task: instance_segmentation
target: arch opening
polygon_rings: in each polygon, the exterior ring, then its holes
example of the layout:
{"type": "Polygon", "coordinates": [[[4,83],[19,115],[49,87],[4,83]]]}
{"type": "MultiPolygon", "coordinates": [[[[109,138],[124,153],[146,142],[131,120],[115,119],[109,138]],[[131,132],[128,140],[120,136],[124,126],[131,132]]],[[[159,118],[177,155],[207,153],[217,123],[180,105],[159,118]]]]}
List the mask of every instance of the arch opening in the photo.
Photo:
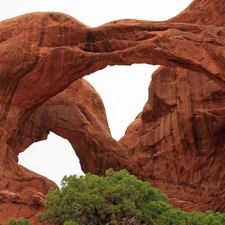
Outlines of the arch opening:
{"type": "MultiPolygon", "coordinates": [[[[103,70],[98,71],[89,76],[85,77],[100,95],[104,104],[108,121],[112,136],[114,139],[119,140],[124,134],[126,129],[129,125],[142,110],[148,98],[148,89],[151,79],[151,73],[159,66],[153,66],[145,64],[134,64],[130,66],[109,66],[103,70]]],[[[84,174],[82,170],[77,156],[69,141],[51,132],[48,136],[47,140],[34,143],[32,145],[19,155],[19,163],[29,169],[44,176],[53,181],[60,187],[60,182],[64,175],[69,175],[73,174],[82,175],[84,174]]]]}
{"type": "Polygon", "coordinates": [[[70,144],[69,141],[51,132],[48,136],[47,140],[36,142],[30,146],[23,152],[19,154],[19,164],[20,164],[31,170],[44,176],[53,181],[60,187],[60,183],[64,175],[70,175],[77,174],[78,176],[84,174],[80,166],[79,160],[74,150],[70,144]]]}
{"type": "Polygon", "coordinates": [[[135,117],[141,112],[148,98],[148,87],[151,81],[151,76],[154,71],[160,66],[156,65],[156,66],[145,64],[133,64],[129,66],[108,66],[103,70],[98,71],[88,76],[83,77],[89,81],[96,90],[100,95],[103,101],[106,111],[108,121],[111,132],[114,139],[119,140],[124,134],[126,130],[130,123],[134,121],[135,117]]]}

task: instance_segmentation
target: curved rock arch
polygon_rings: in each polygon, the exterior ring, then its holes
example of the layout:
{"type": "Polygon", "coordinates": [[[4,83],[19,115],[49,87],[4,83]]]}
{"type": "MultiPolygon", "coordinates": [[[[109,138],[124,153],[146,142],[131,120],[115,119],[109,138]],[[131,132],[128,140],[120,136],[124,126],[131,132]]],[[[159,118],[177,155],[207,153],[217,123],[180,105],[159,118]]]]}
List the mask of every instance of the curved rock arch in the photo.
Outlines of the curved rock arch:
{"type": "Polygon", "coordinates": [[[111,168],[120,169],[124,164],[125,168],[129,164],[124,162],[128,157],[125,147],[112,138],[106,116],[104,105],[100,97],[93,87],[86,80],[81,78],[72,84],[63,91],[48,100],[44,103],[29,117],[27,121],[20,126],[16,133],[17,134],[16,138],[12,138],[8,143],[10,147],[17,155],[25,150],[33,143],[47,138],[47,136],[50,131],[68,140],[74,149],[80,161],[81,167],[85,173],[89,172],[97,174],[104,174],[105,168],[111,168]]]}
{"type": "MultiPolygon", "coordinates": [[[[70,16],[59,13],[32,13],[0,22],[0,91],[1,95],[0,122],[0,154],[1,177],[0,181],[2,201],[6,206],[8,202],[17,202],[24,205],[35,205],[32,196],[45,194],[53,184],[42,177],[18,165],[17,160],[18,152],[15,152],[11,146],[16,146],[13,141],[18,137],[20,130],[33,112],[49,99],[66,88],[76,80],[95,71],[102,69],[108,65],[129,65],[135,63],[159,64],[166,66],[188,69],[196,72],[192,76],[200,76],[204,74],[215,81],[223,88],[225,87],[224,64],[224,20],[223,15],[225,7],[225,3],[217,0],[212,3],[204,0],[195,0],[190,6],[176,17],[168,21],[158,22],[131,20],[124,20],[114,21],[95,28],[88,27],[70,16]]],[[[114,145],[116,151],[112,150],[115,142],[110,147],[111,151],[107,151],[108,159],[115,154],[119,162],[130,169],[126,160],[126,154],[131,154],[131,149],[126,150],[129,145],[124,139],[114,145]],[[118,146],[126,153],[124,158],[117,155],[118,146]]],[[[138,135],[143,135],[142,120],[152,118],[147,104],[144,112],[133,122],[139,124],[138,135]]],[[[222,191],[211,205],[213,209],[224,210],[217,205],[225,198],[222,191]]],[[[100,169],[99,164],[91,168],[84,168],[84,170],[101,173],[109,162],[107,159],[100,169]]],[[[205,196],[210,189],[200,185],[201,190],[205,190],[205,196]]],[[[56,133],[61,134],[61,129],[52,128],[56,133]]],[[[134,164],[141,163],[137,158],[133,157],[134,164]]],[[[148,177],[143,177],[147,180],[152,180],[151,173],[148,177]]],[[[168,106],[164,105],[164,110],[170,110],[168,106]]],[[[190,192],[198,187],[194,186],[190,192]]],[[[141,171],[132,171],[137,174],[141,171]]],[[[175,69],[176,73],[181,69],[175,69]]],[[[223,179],[220,185],[224,185],[223,179]]],[[[106,133],[110,140],[110,135],[106,133]]],[[[175,202],[179,205],[179,200],[175,202]]]]}

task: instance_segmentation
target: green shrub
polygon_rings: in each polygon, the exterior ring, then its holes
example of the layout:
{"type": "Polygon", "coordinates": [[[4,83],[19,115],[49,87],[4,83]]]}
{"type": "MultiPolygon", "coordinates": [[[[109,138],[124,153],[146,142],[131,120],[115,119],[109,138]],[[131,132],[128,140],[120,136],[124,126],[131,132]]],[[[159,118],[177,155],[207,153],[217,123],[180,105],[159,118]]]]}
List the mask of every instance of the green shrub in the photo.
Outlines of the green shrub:
{"type": "Polygon", "coordinates": [[[179,209],[174,209],[168,202],[167,196],[159,190],[151,187],[149,183],[139,180],[134,176],[123,170],[116,172],[111,169],[106,171],[106,176],[100,176],[87,174],[78,178],[77,176],[65,176],[61,182],[61,189],[51,189],[47,195],[47,201],[46,212],[39,215],[37,220],[43,224],[72,225],[108,225],[129,224],[164,225],[225,225],[225,215],[217,212],[207,211],[205,213],[195,212],[187,213],[179,209]]]}
{"type": "Polygon", "coordinates": [[[15,219],[11,219],[8,223],[8,225],[32,225],[28,220],[24,219],[23,219],[16,221],[15,219]]]}
{"type": "Polygon", "coordinates": [[[151,222],[153,219],[162,215],[164,210],[171,207],[168,203],[167,196],[159,190],[152,188],[148,182],[144,182],[138,179],[124,170],[116,172],[111,169],[106,171],[105,177],[89,174],[79,177],[75,176],[64,177],[61,183],[62,189],[51,189],[47,196],[48,205],[45,214],[39,214],[38,221],[48,224],[60,224],[68,221],[75,222],[79,224],[101,224],[114,223],[118,224],[121,220],[136,218],[136,220],[141,221],[151,222]],[[153,209],[151,215],[147,209],[151,208],[153,209]]]}

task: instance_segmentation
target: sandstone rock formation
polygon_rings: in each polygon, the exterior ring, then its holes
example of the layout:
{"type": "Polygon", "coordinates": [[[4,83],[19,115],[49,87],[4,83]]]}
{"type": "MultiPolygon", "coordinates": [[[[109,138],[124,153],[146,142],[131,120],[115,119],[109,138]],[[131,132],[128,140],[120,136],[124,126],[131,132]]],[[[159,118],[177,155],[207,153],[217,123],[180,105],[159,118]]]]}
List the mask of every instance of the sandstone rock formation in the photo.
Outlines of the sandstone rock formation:
{"type": "Polygon", "coordinates": [[[149,181],[152,185],[161,189],[169,196],[171,203],[175,206],[180,207],[188,211],[195,210],[200,211],[204,211],[208,209],[224,212],[224,207],[225,193],[223,189],[225,177],[223,168],[224,140],[224,125],[225,117],[224,112],[225,102],[224,104],[225,91],[215,82],[203,75],[189,70],[175,68],[161,67],[152,75],[152,80],[149,89],[149,98],[142,112],[132,124],[128,127],[125,135],[119,142],[127,148],[130,152],[131,161],[137,162],[139,170],[135,172],[142,178],[149,181]]]}
{"type": "Polygon", "coordinates": [[[7,143],[10,147],[17,155],[26,149],[33,143],[47,138],[49,131],[51,131],[68,140],[71,144],[80,160],[81,165],[83,172],[90,172],[100,174],[104,172],[104,168],[111,167],[119,170],[125,163],[127,151],[123,146],[112,138],[109,128],[103,103],[100,97],[93,87],[85,80],[81,78],[72,84],[63,91],[50,99],[44,103],[31,115],[27,121],[20,126],[16,133],[17,135],[15,139],[14,137],[7,143]]]}
{"type": "Polygon", "coordinates": [[[221,1],[194,0],[190,6],[177,16],[167,21],[159,22],[132,20],[124,20],[114,21],[95,28],[90,28],[70,16],[59,13],[32,13],[0,22],[0,157],[0,197],[1,201],[0,218],[23,217],[34,220],[37,212],[43,209],[44,196],[53,183],[45,178],[17,164],[17,155],[33,142],[45,138],[50,130],[69,140],[80,159],[83,170],[101,174],[109,167],[117,169],[126,168],[143,179],[147,180],[167,193],[173,204],[187,210],[203,210],[210,209],[223,212],[225,198],[223,187],[225,182],[223,169],[224,149],[224,89],[225,85],[224,62],[224,22],[225,3],[221,1]],[[118,143],[111,137],[101,100],[91,86],[83,80],[76,80],[83,76],[104,68],[108,65],[129,65],[133,63],[159,64],[164,66],[155,72],[149,90],[149,98],[143,110],[128,128],[124,137],[118,143]]]}
{"type": "MultiPolygon", "coordinates": [[[[125,159],[127,158],[125,148],[111,137],[106,117],[105,109],[101,99],[92,86],[85,80],[81,78],[72,84],[62,92],[53,97],[44,103],[22,124],[21,124],[16,132],[16,137],[14,136],[8,141],[9,151],[13,151],[17,156],[34,142],[46,139],[49,131],[51,131],[69,140],[80,160],[81,165],[84,172],[90,172],[100,174],[103,169],[108,167],[112,167],[116,169],[120,169],[122,164],[126,165],[125,159]]],[[[6,222],[12,217],[25,217],[35,222],[35,214],[44,209],[45,195],[50,187],[56,185],[52,183],[46,178],[36,174],[31,171],[27,174],[22,170],[26,168],[18,166],[21,172],[18,176],[10,177],[13,175],[7,173],[8,178],[4,180],[6,181],[20,178],[20,182],[12,183],[13,187],[6,187],[14,190],[10,192],[4,190],[2,194],[4,194],[4,200],[1,201],[1,222],[6,222]],[[17,206],[12,207],[13,203],[17,206]],[[13,215],[11,210],[14,210],[13,215]],[[26,214],[23,213],[26,209],[26,214]],[[36,182],[32,185],[34,181],[36,182]]],[[[12,172],[16,171],[15,167],[12,172]]]]}

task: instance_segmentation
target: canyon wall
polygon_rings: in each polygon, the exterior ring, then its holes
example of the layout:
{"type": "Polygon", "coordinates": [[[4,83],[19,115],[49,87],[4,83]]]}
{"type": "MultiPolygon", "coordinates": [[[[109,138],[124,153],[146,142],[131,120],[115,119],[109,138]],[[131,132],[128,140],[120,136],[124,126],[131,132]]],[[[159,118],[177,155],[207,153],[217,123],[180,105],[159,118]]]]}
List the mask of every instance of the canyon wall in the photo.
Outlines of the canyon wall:
{"type": "Polygon", "coordinates": [[[74,148],[80,160],[83,171],[100,174],[110,167],[117,169],[125,168],[140,178],[148,181],[155,187],[161,188],[169,197],[170,203],[185,210],[211,210],[224,212],[224,172],[223,167],[224,153],[224,89],[225,85],[224,62],[224,39],[225,35],[224,24],[225,3],[221,1],[194,0],[188,8],[172,19],[160,22],[142,21],[133,19],[113,21],[95,28],[90,28],[70,16],[60,13],[31,13],[0,22],[0,169],[0,217],[4,219],[3,224],[12,217],[17,218],[23,217],[35,221],[36,213],[44,209],[45,195],[50,187],[56,186],[53,182],[25,168],[18,164],[18,154],[26,149],[33,142],[45,139],[50,131],[68,139],[74,148]],[[149,98],[142,111],[128,128],[124,136],[118,142],[111,137],[103,104],[100,97],[89,83],[79,78],[111,65],[130,65],[134,63],[144,63],[162,66],[153,74],[149,90],[149,98]]]}

